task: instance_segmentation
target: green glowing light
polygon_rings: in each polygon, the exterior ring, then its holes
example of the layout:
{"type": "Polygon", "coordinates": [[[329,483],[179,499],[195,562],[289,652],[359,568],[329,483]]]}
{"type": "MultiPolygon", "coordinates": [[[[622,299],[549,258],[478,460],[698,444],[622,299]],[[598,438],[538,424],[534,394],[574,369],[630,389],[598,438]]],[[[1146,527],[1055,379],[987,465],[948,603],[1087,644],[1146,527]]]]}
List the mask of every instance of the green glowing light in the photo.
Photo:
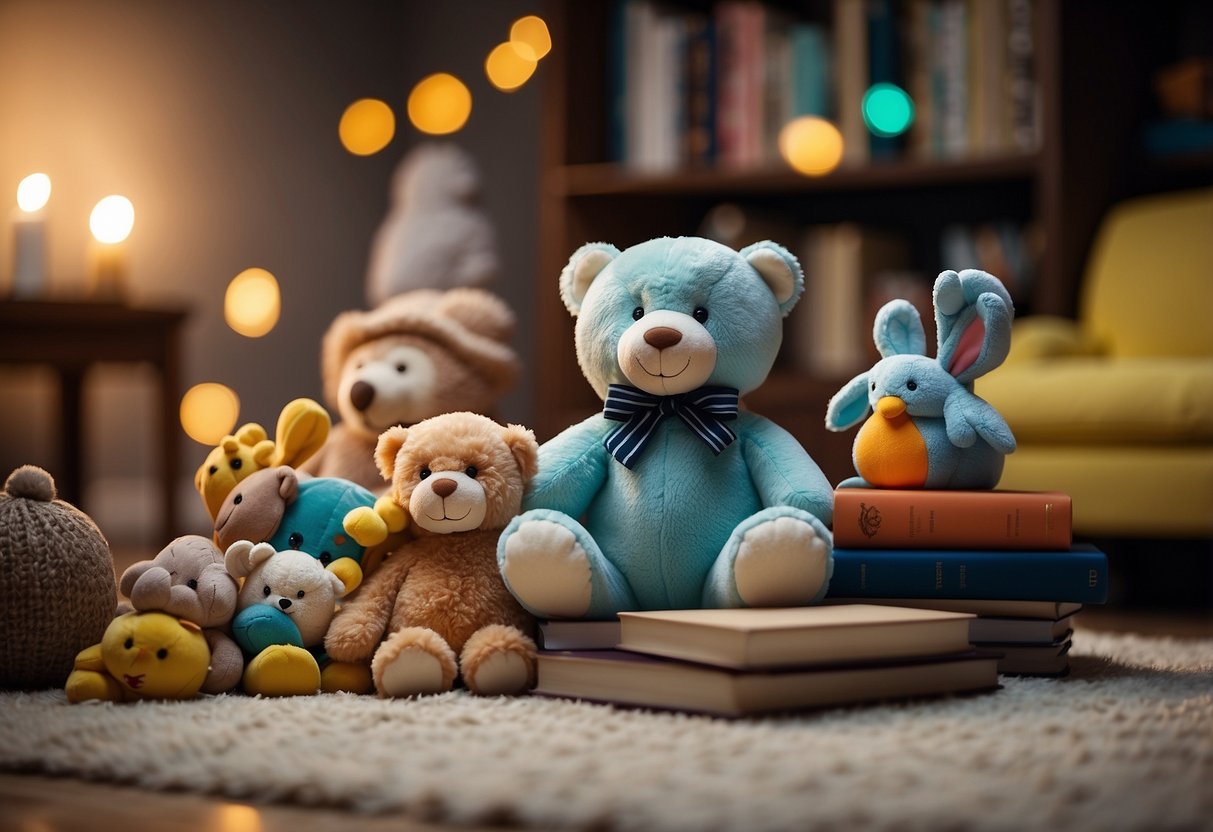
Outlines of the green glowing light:
{"type": "Polygon", "coordinates": [[[865,124],[874,135],[889,137],[900,135],[910,127],[914,118],[914,104],[909,95],[898,86],[888,83],[877,83],[868,89],[862,100],[862,111],[865,124]]]}

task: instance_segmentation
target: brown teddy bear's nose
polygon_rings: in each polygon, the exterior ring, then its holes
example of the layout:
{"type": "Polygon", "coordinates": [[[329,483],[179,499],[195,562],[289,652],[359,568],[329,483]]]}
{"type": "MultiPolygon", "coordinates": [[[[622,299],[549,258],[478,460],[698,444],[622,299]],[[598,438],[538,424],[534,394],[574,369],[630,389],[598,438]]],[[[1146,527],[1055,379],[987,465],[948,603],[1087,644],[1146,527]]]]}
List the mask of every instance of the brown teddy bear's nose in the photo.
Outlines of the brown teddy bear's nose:
{"type": "Polygon", "coordinates": [[[644,337],[644,341],[655,348],[661,350],[675,345],[681,341],[682,337],[682,333],[676,329],[669,327],[655,327],[645,332],[644,337]]]}
{"type": "Polygon", "coordinates": [[[375,388],[370,384],[364,381],[357,381],[351,387],[349,396],[351,402],[356,409],[363,412],[373,401],[375,394],[375,388]]]}
{"type": "Polygon", "coordinates": [[[442,478],[433,482],[431,486],[433,492],[442,498],[446,498],[456,491],[458,485],[456,481],[446,478],[442,478]]]}

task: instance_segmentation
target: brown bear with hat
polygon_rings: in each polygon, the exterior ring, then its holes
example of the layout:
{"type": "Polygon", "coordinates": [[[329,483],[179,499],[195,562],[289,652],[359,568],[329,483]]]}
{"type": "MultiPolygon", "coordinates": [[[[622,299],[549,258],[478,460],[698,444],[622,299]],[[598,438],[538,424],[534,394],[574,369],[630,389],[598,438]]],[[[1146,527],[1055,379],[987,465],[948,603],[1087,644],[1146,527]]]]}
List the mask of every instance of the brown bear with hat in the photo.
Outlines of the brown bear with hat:
{"type": "Polygon", "coordinates": [[[326,402],[341,417],[322,449],[300,468],[313,475],[348,479],[380,494],[386,486],[376,467],[374,452],[379,435],[392,426],[412,424],[451,411],[473,411],[493,417],[499,399],[514,386],[520,371],[520,362],[511,344],[515,320],[511,310],[498,296],[480,288],[462,287],[446,290],[420,289],[396,295],[370,311],[347,311],[334,318],[322,344],[322,372],[326,402]]]}

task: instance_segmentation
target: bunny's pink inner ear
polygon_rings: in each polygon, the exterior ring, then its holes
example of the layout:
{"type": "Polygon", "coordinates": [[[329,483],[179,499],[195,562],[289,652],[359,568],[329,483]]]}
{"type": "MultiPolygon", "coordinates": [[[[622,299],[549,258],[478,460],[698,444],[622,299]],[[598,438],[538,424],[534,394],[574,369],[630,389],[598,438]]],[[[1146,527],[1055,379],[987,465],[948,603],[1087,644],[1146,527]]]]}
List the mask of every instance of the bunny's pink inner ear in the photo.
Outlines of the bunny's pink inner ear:
{"type": "Polygon", "coordinates": [[[954,377],[959,375],[974,364],[980,355],[984,344],[986,331],[984,321],[977,316],[966,328],[957,345],[951,362],[947,371],[954,377]]]}

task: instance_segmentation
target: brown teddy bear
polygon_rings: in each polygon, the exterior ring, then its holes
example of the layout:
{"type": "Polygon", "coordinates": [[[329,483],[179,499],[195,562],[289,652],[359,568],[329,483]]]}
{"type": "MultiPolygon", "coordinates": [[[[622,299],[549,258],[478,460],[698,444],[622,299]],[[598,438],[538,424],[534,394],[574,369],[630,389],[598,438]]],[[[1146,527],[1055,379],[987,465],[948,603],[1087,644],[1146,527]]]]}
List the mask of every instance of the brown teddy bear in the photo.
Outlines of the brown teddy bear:
{"type": "Polygon", "coordinates": [[[374,462],[375,443],[382,432],[396,425],[410,425],[442,413],[464,410],[491,414],[501,396],[514,386],[520,371],[519,359],[509,343],[514,329],[514,314],[500,298],[482,289],[464,287],[443,291],[423,289],[398,294],[371,311],[347,311],[335,317],[322,344],[322,372],[326,402],[341,417],[322,449],[298,468],[310,475],[348,479],[378,494],[385,489],[374,462]]]}
{"type": "Polygon", "coordinates": [[[389,495],[412,515],[415,538],[398,548],[339,611],[328,629],[324,647],[333,660],[370,663],[379,696],[404,696],[450,690],[458,674],[473,694],[521,693],[534,683],[535,646],[530,636],[535,622],[508,592],[499,574],[495,553],[502,528],[519,512],[524,489],[537,470],[538,447],[532,431],[516,425],[502,426],[479,414],[456,412],[427,419],[409,428],[391,427],[380,438],[374,455],[384,479],[391,481],[389,495]]]}

